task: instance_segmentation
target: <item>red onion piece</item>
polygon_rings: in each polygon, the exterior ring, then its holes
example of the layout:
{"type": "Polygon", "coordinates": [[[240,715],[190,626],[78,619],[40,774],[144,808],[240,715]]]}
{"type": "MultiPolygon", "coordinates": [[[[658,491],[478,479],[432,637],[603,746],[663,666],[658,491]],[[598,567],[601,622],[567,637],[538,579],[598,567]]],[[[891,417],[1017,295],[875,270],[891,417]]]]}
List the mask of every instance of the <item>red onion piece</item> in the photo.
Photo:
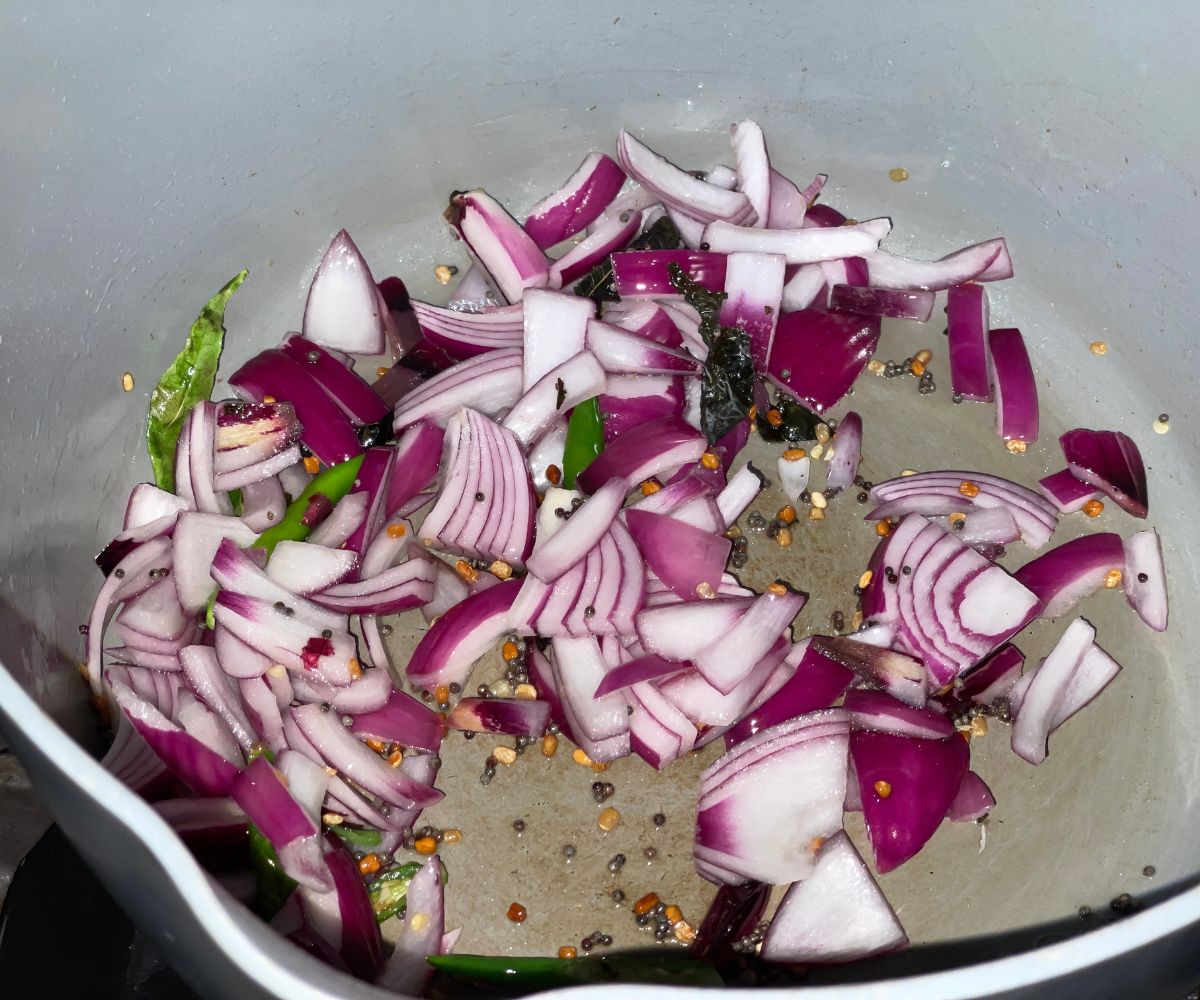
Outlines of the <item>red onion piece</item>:
{"type": "Polygon", "coordinates": [[[605,319],[626,330],[667,347],[679,347],[682,343],[682,335],[666,310],[657,302],[631,302],[627,310],[619,310],[611,307],[604,312],[605,319]]]}
{"type": "Polygon", "coordinates": [[[747,714],[724,734],[726,748],[730,749],[768,728],[814,711],[830,707],[846,690],[854,679],[854,673],[843,665],[813,649],[808,641],[795,645],[786,659],[797,662],[796,670],[772,695],[747,714]]]}
{"type": "Polygon", "coordinates": [[[740,597],[705,601],[674,603],[646,608],[638,612],[635,619],[637,635],[644,648],[669,660],[686,661],[725,634],[742,618],[753,601],[740,597]]]}
{"type": "Polygon", "coordinates": [[[1038,491],[1054,504],[1058,511],[1063,514],[1079,512],[1088,501],[1101,495],[1093,487],[1074,476],[1069,469],[1064,469],[1056,473],[1046,476],[1038,482],[1038,491]]]}
{"type": "Polygon", "coordinates": [[[193,614],[204,607],[214,588],[209,569],[222,542],[228,540],[238,547],[252,546],[257,536],[254,530],[237,518],[212,514],[186,513],[181,515],[171,542],[175,560],[172,575],[180,602],[185,610],[193,614]]]}
{"type": "Polygon", "coordinates": [[[947,738],[955,735],[955,728],[946,716],[931,709],[914,707],[903,703],[882,691],[862,690],[853,690],[847,693],[842,706],[849,717],[852,730],[867,730],[892,733],[916,738],[935,739],[947,738]]]}
{"type": "Polygon", "coordinates": [[[444,797],[441,791],[413,779],[401,769],[392,767],[349,732],[338,714],[323,711],[320,705],[304,705],[291,709],[291,715],[302,734],[308,739],[327,765],[336,769],[340,775],[388,804],[402,809],[431,805],[444,797]]]}
{"type": "MultiPolygon", "coordinates": [[[[364,881],[356,863],[335,835],[330,832],[327,836],[331,848],[323,858],[334,884],[334,896],[337,907],[337,923],[340,928],[339,954],[349,971],[354,975],[369,982],[375,979],[383,964],[384,947],[380,930],[364,881]]],[[[308,899],[312,898],[310,893],[301,889],[308,899]]]]}
{"type": "Polygon", "coordinates": [[[891,230],[891,220],[882,218],[831,229],[807,228],[788,230],[757,229],[724,221],[711,222],[704,230],[704,240],[715,253],[745,252],[781,255],[792,265],[867,255],[877,249],[879,243],[891,230]]]}
{"type": "Polygon", "coordinates": [[[1146,518],[1148,510],[1148,494],[1145,470],[1140,452],[1133,440],[1121,432],[1092,430],[1079,428],[1061,435],[1060,442],[1069,467],[1073,475],[1104,493],[1134,517],[1146,518]]]}
{"type": "Polygon", "coordinates": [[[481,312],[462,312],[413,300],[412,312],[426,341],[455,360],[462,360],[495,350],[519,347],[522,342],[523,314],[522,302],[511,306],[486,308],[481,312]]]}
{"type": "Polygon", "coordinates": [[[590,152],[561,188],[532,207],[522,227],[540,248],[547,249],[573,236],[593,223],[612,202],[625,182],[625,174],[614,160],[602,153],[590,152]]]}
{"type": "Polygon", "coordinates": [[[968,512],[974,508],[1006,507],[1013,516],[1021,530],[1021,538],[1030,548],[1038,549],[1048,541],[1057,524],[1057,512],[1053,504],[1035,492],[1003,478],[982,473],[957,470],[945,470],[892,479],[876,485],[871,492],[872,499],[886,502],[897,501],[896,507],[885,503],[868,514],[868,520],[911,513],[923,513],[933,516],[959,511],[968,512]],[[977,487],[979,492],[969,496],[973,487],[977,487]],[[952,503],[954,510],[946,509],[952,503]]]}
{"type": "MultiPolygon", "coordinates": [[[[352,712],[352,724],[349,728],[355,737],[396,743],[435,755],[440,747],[442,736],[442,720],[434,711],[404,692],[393,690],[381,707],[373,710],[352,712]]],[[[371,673],[384,673],[385,668],[376,667],[371,673]]],[[[348,689],[352,692],[362,681],[348,689]]]]}
{"type": "Polygon", "coordinates": [[[532,486],[519,443],[511,432],[471,410],[462,410],[448,423],[444,488],[422,526],[422,535],[443,547],[475,559],[502,560],[520,567],[532,546],[534,508],[532,486]]]}
{"type": "Polygon", "coordinates": [[[784,312],[792,312],[807,309],[819,302],[824,306],[827,296],[827,285],[823,266],[819,263],[794,266],[788,269],[782,295],[781,304],[784,312]]]}
{"type": "MultiPolygon", "coordinates": [[[[471,264],[461,276],[455,286],[447,305],[449,310],[464,313],[479,313],[498,303],[497,291],[490,286],[487,275],[481,266],[471,264]]],[[[405,287],[402,306],[396,307],[401,311],[408,308],[411,304],[405,287]]],[[[384,280],[400,282],[398,278],[384,280]]],[[[382,294],[384,282],[379,282],[382,294]]]]}
{"type": "Polygon", "coordinates": [[[268,350],[260,353],[241,366],[229,379],[230,384],[241,393],[260,402],[269,396],[292,403],[303,430],[301,438],[314,455],[327,465],[337,464],[360,453],[362,448],[348,418],[321,388],[305,366],[278,350],[268,350]]]}
{"type": "Polygon", "coordinates": [[[626,489],[621,479],[612,479],[597,491],[577,509],[555,534],[544,540],[540,537],[527,561],[528,572],[545,582],[552,583],[582,560],[612,525],[623,503],[626,489]]]}
{"type": "Polygon", "coordinates": [[[650,683],[636,683],[624,690],[624,695],[632,711],[629,718],[631,750],[659,771],[694,748],[696,737],[696,728],[688,718],[684,715],[650,683]]]}
{"type": "Polygon", "coordinates": [[[851,637],[825,636],[812,636],[810,650],[853,671],[864,679],[881,684],[886,692],[903,703],[919,708],[925,705],[925,672],[921,663],[904,653],[858,641],[851,637]]]}
{"type": "Polygon", "coordinates": [[[312,281],[305,306],[303,326],[304,334],[312,342],[354,354],[381,355],[385,347],[384,327],[378,293],[368,265],[345,229],[337,233],[323,256],[312,281]]]}
{"type": "Polygon", "coordinates": [[[724,286],[727,297],[720,307],[719,320],[721,326],[741,329],[748,335],[756,368],[761,371],[766,368],[776,330],[784,284],[784,258],[770,253],[730,253],[727,259],[724,286]]]}
{"type": "Polygon", "coordinates": [[[592,301],[577,295],[531,288],[526,294],[524,299],[523,352],[523,389],[526,393],[549,372],[583,351],[587,324],[596,312],[592,301]]]}
{"type": "Polygon", "coordinates": [[[845,395],[874,353],[880,334],[879,318],[835,314],[807,309],[783,314],[779,319],[768,367],[771,380],[790,396],[820,413],[829,409],[845,395]]]}
{"type": "Polygon", "coordinates": [[[854,411],[850,411],[838,422],[836,434],[832,443],[833,456],[829,460],[829,469],[826,482],[826,489],[845,489],[853,484],[861,457],[862,439],[862,418],[854,411]]]}
{"type": "Polygon", "coordinates": [[[972,822],[980,820],[989,813],[996,803],[995,798],[987,784],[973,771],[968,770],[954,799],[947,810],[947,818],[952,822],[972,822]]]}
{"type": "Polygon", "coordinates": [[[442,453],[444,432],[432,422],[422,421],[408,427],[401,435],[394,448],[394,460],[388,481],[386,498],[382,512],[383,520],[394,516],[405,517],[408,513],[401,513],[436,477],[442,453]]]}
{"type": "Polygon", "coordinates": [[[550,427],[559,416],[580,403],[603,392],[606,386],[606,373],[596,355],[585,349],[549,371],[516,401],[504,419],[503,426],[512,432],[524,447],[528,446],[550,427]]]}
{"type": "Polygon", "coordinates": [[[893,870],[918,853],[940,825],[956,795],[967,772],[970,754],[966,742],[956,735],[937,740],[908,737],[889,732],[857,730],[850,733],[850,753],[857,776],[864,815],[877,869],[882,874],[893,870]]]}
{"type": "Polygon", "coordinates": [[[781,635],[786,636],[791,622],[803,607],[808,595],[787,591],[782,594],[773,593],[770,589],[755,601],[739,621],[715,643],[701,650],[694,658],[696,668],[706,681],[724,694],[729,694],[743,679],[747,677],[781,635]]]}
{"type": "Polygon", "coordinates": [[[553,487],[548,478],[549,467],[552,465],[561,472],[563,466],[567,425],[567,420],[560,416],[529,448],[527,464],[530,470],[535,491],[543,494],[553,487]]]}
{"type": "Polygon", "coordinates": [[[508,303],[520,302],[525,287],[545,287],[548,281],[548,266],[544,255],[536,243],[505,210],[498,202],[481,189],[454,195],[447,213],[447,219],[491,277],[497,289],[508,303]]]}
{"type": "Polygon", "coordinates": [[[938,291],[960,286],[967,282],[983,282],[1007,279],[1013,275],[1012,265],[1004,238],[1000,237],[958,250],[936,261],[922,261],[896,256],[877,249],[868,256],[872,284],[884,288],[938,291]]]}
{"type": "Polygon", "coordinates": [[[736,167],[736,185],[738,190],[745,194],[756,216],[755,226],[761,227],[767,225],[771,198],[771,168],[765,141],[761,127],[753,121],[745,120],[731,126],[731,141],[736,167]]]}
{"type": "Polygon", "coordinates": [[[725,488],[714,498],[725,529],[730,528],[763,488],[762,479],[752,467],[747,464],[729,478],[725,488]]]}
{"type": "Polygon", "coordinates": [[[1159,632],[1166,631],[1168,620],[1168,601],[1166,577],[1162,559],[1161,542],[1157,532],[1151,529],[1134,534],[1124,541],[1125,563],[1123,586],[1129,604],[1148,627],[1159,632]]]}
{"type": "Polygon", "coordinates": [[[976,401],[991,401],[993,397],[988,347],[989,307],[987,292],[983,285],[971,283],[949,288],[946,307],[950,373],[953,392],[964,399],[976,401]]]}
{"type": "Polygon", "coordinates": [[[665,347],[647,339],[598,320],[588,320],[586,340],[588,349],[608,372],[637,376],[699,374],[700,363],[686,352],[665,347]]]}
{"type": "Polygon", "coordinates": [[[680,293],[670,281],[669,265],[678,264],[685,275],[710,291],[720,291],[725,284],[727,265],[725,254],[674,249],[670,250],[645,250],[612,253],[612,265],[615,289],[622,299],[653,297],[679,297],[680,293]]]}
{"type": "Polygon", "coordinates": [[[831,285],[829,306],[832,311],[927,322],[932,314],[935,296],[933,292],[921,291],[908,291],[869,287],[861,287],[851,284],[840,283],[831,285]]]}
{"type": "Polygon", "coordinates": [[[605,444],[610,444],[623,434],[647,422],[665,417],[680,417],[683,409],[683,391],[681,377],[634,375],[630,376],[610,375],[606,381],[606,390],[597,399],[604,423],[605,444]]]}
{"type": "Polygon", "coordinates": [[[339,584],[310,596],[315,604],[345,614],[364,614],[368,615],[395,614],[422,606],[432,599],[434,591],[434,570],[426,561],[411,560],[373,577],[356,582],[339,584]]]}
{"type": "Polygon", "coordinates": [[[703,234],[706,223],[696,219],[670,206],[665,206],[666,215],[672,221],[679,233],[683,245],[690,250],[699,250],[703,240],[703,234]]]}
{"type": "Polygon", "coordinates": [[[242,749],[247,752],[258,739],[258,735],[244,711],[237,691],[228,675],[224,673],[215,650],[207,646],[192,645],[181,649],[179,656],[183,676],[188,687],[210,710],[220,717],[242,749]]]}
{"type": "Polygon", "coordinates": [[[638,210],[631,210],[602,218],[592,229],[587,236],[550,265],[549,287],[555,289],[564,287],[582,277],[611,254],[625,247],[642,229],[643,213],[638,210]]]}
{"type": "Polygon", "coordinates": [[[769,178],[769,195],[767,229],[797,229],[803,226],[809,205],[815,198],[827,180],[827,175],[819,174],[806,190],[802,192],[797,185],[776,170],[771,168],[769,178]]]}
{"type": "Polygon", "coordinates": [[[625,513],[626,524],[650,568],[673,591],[685,600],[703,599],[706,594],[715,595],[731,546],[730,539],[695,527],[666,515],[651,513],[632,507],[625,513]]]}
{"type": "Polygon", "coordinates": [[[617,138],[617,159],[628,176],[658,197],[665,204],[697,219],[708,221],[723,219],[740,222],[754,220],[754,210],[746,196],[740,192],[725,190],[701,180],[671,163],[622,129],[617,138]]]}
{"type": "Polygon", "coordinates": [[[222,540],[212,560],[210,571],[211,578],[222,588],[233,593],[271,603],[287,606],[284,615],[318,631],[325,628],[345,630],[346,616],[325,610],[312,600],[290,592],[262,570],[252,554],[261,550],[239,548],[234,542],[227,538],[222,540]]]}
{"type": "Polygon", "coordinates": [[[297,334],[289,334],[280,346],[280,350],[305,367],[317,383],[352,421],[361,424],[376,423],[389,414],[389,408],[365,380],[319,345],[297,334]]]}
{"type": "Polygon", "coordinates": [[[367,492],[361,491],[348,494],[339,501],[328,514],[308,536],[310,543],[330,547],[340,547],[354,534],[367,517],[372,498],[367,492]]]}
{"type": "MultiPolygon", "coordinates": [[[[334,888],[333,879],[323,858],[321,829],[297,802],[281,774],[264,755],[250,762],[234,781],[230,793],[232,798],[259,829],[276,851],[283,871],[294,880],[320,892],[328,892],[334,888]]],[[[297,758],[321,775],[327,785],[328,777],[319,766],[303,758],[297,758]]],[[[319,798],[325,797],[323,787],[319,798]]]]}
{"type": "Polygon", "coordinates": [[[629,754],[629,724],[625,701],[620,693],[613,693],[597,699],[594,694],[608,668],[596,639],[592,637],[580,638],[557,637],[552,640],[554,681],[572,737],[593,761],[604,762],[629,754]]]}
{"type": "Polygon", "coordinates": [[[1119,672],[1120,666],[1095,643],[1095,630],[1083,618],[1073,621],[1058,642],[1034,673],[1025,675],[1014,690],[1012,699],[1014,718],[1011,741],[1014,752],[1031,764],[1039,764],[1048,755],[1048,736],[1071,716],[1090,703],[1119,672]]]}
{"type": "Polygon", "coordinates": [[[293,406],[289,403],[260,403],[236,401],[217,403],[214,442],[214,469],[217,476],[260,464],[286,451],[299,439],[301,431],[293,406]]]}
{"type": "Polygon", "coordinates": [[[685,464],[697,461],[708,447],[703,435],[677,417],[666,417],[646,423],[625,433],[605,449],[577,478],[578,487],[585,492],[594,492],[614,478],[619,478],[627,489],[653,476],[667,478],[685,464]]]}
{"type": "Polygon", "coordinates": [[[1114,570],[1121,573],[1125,566],[1125,553],[1121,537],[1114,533],[1098,533],[1080,537],[1053,548],[1015,571],[1014,577],[1037,596],[1040,606],[1039,617],[1052,618],[1066,614],[1081,600],[1103,586],[1107,575],[1114,570]]]}
{"type": "Polygon", "coordinates": [[[405,670],[411,682],[432,691],[438,685],[454,683],[465,685],[475,661],[495,643],[509,627],[509,611],[523,583],[515,578],[470,595],[439,618],[420,640],[405,670]]]}
{"type": "Polygon", "coordinates": [[[992,361],[993,381],[997,410],[997,432],[1004,439],[1031,443],[1037,440],[1039,416],[1036,383],[1031,363],[1021,333],[1015,328],[992,329],[988,334],[988,350],[992,361]]]}
{"type": "Polygon", "coordinates": [[[417,996],[421,994],[433,972],[425,957],[440,953],[445,926],[444,892],[440,860],[435,853],[414,877],[408,889],[405,918],[392,955],[386,961],[382,971],[375,979],[376,985],[405,996],[417,996]]]}
{"type": "Polygon", "coordinates": [[[470,407],[489,417],[495,417],[512,406],[521,394],[522,372],[522,351],[516,347],[492,351],[459,363],[432,378],[402,398],[396,406],[393,426],[396,433],[421,420],[428,420],[443,428],[450,416],[462,407],[470,407]]]}
{"type": "Polygon", "coordinates": [[[175,776],[199,795],[210,796],[224,796],[229,794],[238,773],[239,768],[165,717],[154,707],[123,684],[116,682],[110,685],[113,697],[135,730],[175,776]]]}
{"type": "Polygon", "coordinates": [[[813,871],[807,878],[790,886],[777,908],[762,944],[761,957],[767,961],[797,963],[832,963],[849,962],[892,951],[905,946],[908,939],[896,915],[845,832],[839,831],[822,845],[813,871]]]}
{"type": "Polygon", "coordinates": [[[646,654],[627,660],[607,672],[594,693],[598,697],[641,683],[665,678],[691,667],[691,663],[671,661],[652,653],[646,654]]]}
{"type": "Polygon", "coordinates": [[[139,483],[133,487],[128,500],[123,521],[123,533],[147,526],[154,522],[189,509],[186,501],[149,483],[139,483]]]}
{"type": "Polygon", "coordinates": [[[828,709],[767,729],[722,756],[703,773],[694,846],[696,860],[728,873],[727,881],[754,880],[776,884],[803,879],[812,871],[814,860],[807,848],[815,837],[828,838],[841,828],[842,804],[845,798],[848,725],[843,712],[828,709]]]}
{"type": "Polygon", "coordinates": [[[516,699],[476,698],[467,697],[460,700],[447,717],[446,724],[452,729],[475,732],[500,733],[533,737],[540,737],[546,730],[550,712],[549,705],[546,701],[516,699]]]}

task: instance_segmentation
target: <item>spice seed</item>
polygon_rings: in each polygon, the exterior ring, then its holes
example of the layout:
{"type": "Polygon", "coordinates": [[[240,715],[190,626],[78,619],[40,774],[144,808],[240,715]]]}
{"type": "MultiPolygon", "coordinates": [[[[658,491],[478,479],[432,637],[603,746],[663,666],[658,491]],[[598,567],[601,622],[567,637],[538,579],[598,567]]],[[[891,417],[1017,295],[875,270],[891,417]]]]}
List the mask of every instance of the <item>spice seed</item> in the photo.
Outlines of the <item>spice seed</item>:
{"type": "Polygon", "coordinates": [[[121,379],[123,391],[130,392],[134,389],[135,385],[134,377],[131,372],[126,371],[123,374],[121,379]]]}
{"type": "Polygon", "coordinates": [[[515,763],[517,756],[516,752],[513,748],[505,746],[500,746],[495,749],[492,754],[499,763],[506,765],[510,765],[515,763]]]}
{"type": "Polygon", "coordinates": [[[898,183],[906,181],[909,177],[909,173],[905,167],[895,167],[890,170],[889,171],[888,175],[891,180],[898,183]]]}
{"type": "Polygon", "coordinates": [[[608,807],[600,813],[597,821],[600,829],[606,832],[610,832],[618,826],[620,822],[620,815],[619,811],[612,807],[608,807]]]}
{"type": "Polygon", "coordinates": [[[1109,347],[1105,341],[1097,340],[1090,343],[1089,349],[1095,356],[1102,356],[1106,354],[1109,347]]]}

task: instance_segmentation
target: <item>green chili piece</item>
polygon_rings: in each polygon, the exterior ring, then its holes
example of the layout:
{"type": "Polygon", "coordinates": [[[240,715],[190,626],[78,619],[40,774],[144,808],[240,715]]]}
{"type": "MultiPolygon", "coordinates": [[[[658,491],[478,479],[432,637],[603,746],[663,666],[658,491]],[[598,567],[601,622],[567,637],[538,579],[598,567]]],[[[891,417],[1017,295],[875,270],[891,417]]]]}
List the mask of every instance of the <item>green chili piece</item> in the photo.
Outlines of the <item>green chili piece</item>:
{"type": "Polygon", "coordinates": [[[604,445],[604,427],[597,396],[574,406],[569,419],[564,450],[562,487],[574,490],[577,476],[602,452],[604,445]]]}

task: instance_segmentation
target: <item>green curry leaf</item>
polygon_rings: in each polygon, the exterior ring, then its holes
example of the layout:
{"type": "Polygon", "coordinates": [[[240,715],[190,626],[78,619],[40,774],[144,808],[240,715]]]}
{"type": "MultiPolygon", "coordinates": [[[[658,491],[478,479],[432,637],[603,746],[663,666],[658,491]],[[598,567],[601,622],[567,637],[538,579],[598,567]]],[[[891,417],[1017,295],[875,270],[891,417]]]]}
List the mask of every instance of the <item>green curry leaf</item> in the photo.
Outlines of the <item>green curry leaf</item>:
{"type": "Polygon", "coordinates": [[[209,300],[192,326],[185,346],[162,376],[151,394],[147,423],[147,447],[151,460],[156,484],[162,489],[173,492],[175,487],[175,454],[176,444],[185,419],[195,404],[210,398],[214,385],[225,332],[224,315],[227,302],[247,276],[248,270],[242,270],[209,300]]]}

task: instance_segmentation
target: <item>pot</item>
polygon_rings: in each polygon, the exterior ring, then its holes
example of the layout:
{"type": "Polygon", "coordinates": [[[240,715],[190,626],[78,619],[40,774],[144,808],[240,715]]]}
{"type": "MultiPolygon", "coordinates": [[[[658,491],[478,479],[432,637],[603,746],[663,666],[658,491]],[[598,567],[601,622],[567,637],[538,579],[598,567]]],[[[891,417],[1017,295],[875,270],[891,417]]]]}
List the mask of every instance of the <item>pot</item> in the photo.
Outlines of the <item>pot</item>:
{"type": "MultiPolygon", "coordinates": [[[[197,990],[209,996],[316,998],[385,996],[297,952],[212,882],[154,812],[80,748],[90,729],[77,632],[100,580],[90,557],[117,529],[123,497],[149,470],[142,437],[147,396],[202,302],[243,265],[252,277],[230,306],[229,366],[296,325],[312,270],[331,233],[346,225],[378,272],[403,274],[417,295],[437,295],[432,266],[454,254],[438,212],[450,190],[482,184],[518,213],[560,183],[589,148],[609,149],[618,127],[629,127],[679,162],[702,168],[725,157],[728,123],[749,116],[764,124],[774,161],[798,179],[830,173],[824,199],[860,217],[894,216],[889,249],[927,258],[1002,232],[1008,238],[1018,277],[992,289],[992,314],[1026,333],[1039,374],[1045,440],[1018,477],[1030,482],[1055,465],[1054,435],[1076,425],[1124,429],[1143,447],[1176,610],[1170,631],[1151,640],[1120,602],[1084,606],[1105,645],[1127,668],[1097,705],[1056,735],[1053,758],[1037,770],[988,750],[1001,809],[978,858],[972,829],[952,831],[885,886],[917,946],[887,961],[826,974],[807,993],[852,998],[1181,996],[1200,980],[1193,942],[1199,919],[1197,758],[1193,749],[1200,695],[1190,664],[1200,636],[1189,615],[1198,587],[1191,518],[1199,466],[1193,419],[1196,215],[1200,137],[1189,102],[1200,81],[1192,52],[1200,11],[1033,4],[964,8],[937,3],[806,7],[783,3],[566,6],[531,0],[511,13],[450,0],[411,8],[367,0],[346,8],[265,2],[237,8],[160,5],[144,12],[106,1],[0,14],[4,38],[0,233],[10,261],[0,280],[0,365],[7,418],[0,430],[6,473],[0,487],[0,728],[63,829],[132,917],[197,990]],[[1139,913],[1082,934],[1077,912],[1128,892],[1147,904],[1139,913]],[[1170,414],[1170,434],[1150,432],[1158,414],[1170,414]]],[[[908,401],[877,439],[915,468],[969,466],[983,432],[965,427],[953,446],[920,423],[958,418],[908,401]]],[[[482,928],[476,941],[519,954],[534,947],[487,915],[508,887],[496,882],[476,899],[452,879],[451,920],[482,928]]],[[[800,571],[815,584],[839,555],[827,547],[800,571]]],[[[666,786],[630,786],[630,800],[647,809],[666,786]]],[[[552,915],[557,873],[532,874],[552,915]]],[[[1056,633],[1045,629],[1026,651],[1045,649],[1056,633]]]]}

